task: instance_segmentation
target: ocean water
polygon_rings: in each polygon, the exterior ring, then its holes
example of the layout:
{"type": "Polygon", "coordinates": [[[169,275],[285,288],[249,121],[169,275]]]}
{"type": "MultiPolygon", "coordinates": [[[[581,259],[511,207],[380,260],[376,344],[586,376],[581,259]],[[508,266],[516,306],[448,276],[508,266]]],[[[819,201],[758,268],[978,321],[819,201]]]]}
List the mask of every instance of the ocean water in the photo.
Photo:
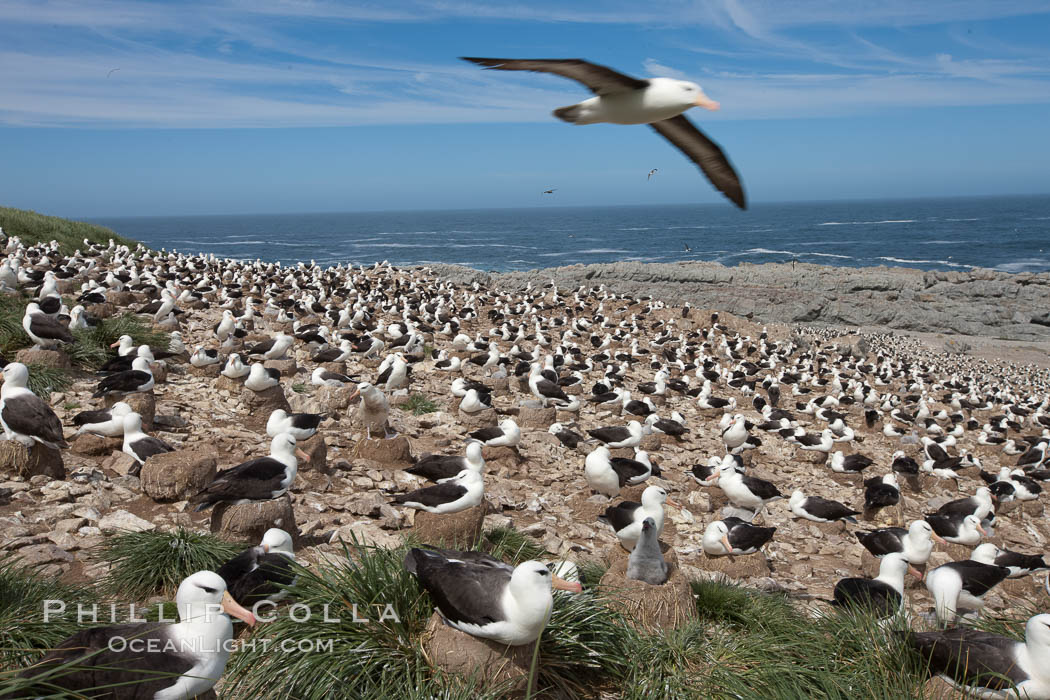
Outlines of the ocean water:
{"type": "Polygon", "coordinates": [[[389,262],[399,265],[454,263],[488,271],[524,270],[545,267],[630,260],[643,262],[716,261],[728,265],[796,261],[839,266],[897,265],[925,269],[966,269],[978,265],[1012,273],[1050,271],[1050,195],[1038,196],[760,204],[742,213],[727,205],[644,206],[249,215],[99,218],[91,220],[155,248],[214,253],[229,258],[275,260],[287,263],[313,260],[320,264],[389,262]]]}

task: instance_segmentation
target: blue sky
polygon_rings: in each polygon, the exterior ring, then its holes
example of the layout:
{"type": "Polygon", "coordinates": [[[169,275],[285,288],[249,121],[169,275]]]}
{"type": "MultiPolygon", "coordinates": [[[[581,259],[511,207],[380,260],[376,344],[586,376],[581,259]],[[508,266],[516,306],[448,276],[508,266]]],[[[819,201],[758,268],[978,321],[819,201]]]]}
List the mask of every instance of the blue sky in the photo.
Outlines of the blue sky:
{"type": "Polygon", "coordinates": [[[729,153],[754,202],[769,201],[1047,192],[1050,188],[1050,45],[1050,6],[1046,2],[739,0],[624,2],[325,1],[267,0],[194,3],[3,0],[0,11],[0,204],[69,216],[92,216],[720,202],[721,198],[685,158],[646,127],[601,125],[575,127],[553,120],[549,111],[589,96],[580,85],[553,76],[487,71],[457,60],[458,55],[586,58],[637,76],[671,76],[696,80],[723,109],[689,115],[729,153]]]}

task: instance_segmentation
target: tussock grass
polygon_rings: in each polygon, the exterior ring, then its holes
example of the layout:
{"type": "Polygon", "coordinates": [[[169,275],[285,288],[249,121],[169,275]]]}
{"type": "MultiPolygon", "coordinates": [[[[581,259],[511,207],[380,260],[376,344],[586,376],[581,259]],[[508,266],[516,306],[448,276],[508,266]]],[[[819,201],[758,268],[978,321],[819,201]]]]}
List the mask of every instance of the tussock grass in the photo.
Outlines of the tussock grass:
{"type": "Polygon", "coordinates": [[[62,641],[77,629],[76,616],[77,603],[90,604],[98,601],[98,596],[92,589],[69,586],[50,576],[45,577],[34,569],[26,566],[12,554],[0,554],[0,669],[12,669],[22,667],[37,658],[45,650],[62,641]],[[44,623],[44,600],[58,600],[66,603],[66,613],[60,616],[53,615],[44,623]]]}
{"type": "Polygon", "coordinates": [[[61,392],[69,388],[73,382],[73,375],[67,370],[31,363],[27,365],[28,374],[28,388],[35,394],[45,400],[49,399],[51,393],[56,391],[61,392]]]}
{"type": "Polygon", "coordinates": [[[521,533],[512,527],[496,528],[483,533],[483,549],[493,557],[515,565],[529,560],[540,559],[548,552],[531,538],[521,533]]]}
{"type": "Polygon", "coordinates": [[[39,214],[33,211],[4,207],[0,207],[0,225],[7,236],[18,236],[26,246],[42,242],[57,241],[63,253],[70,254],[82,247],[85,238],[93,242],[107,245],[111,238],[118,244],[124,244],[134,249],[138,244],[133,240],[120,236],[108,228],[93,224],[39,214]]]}
{"type": "Polygon", "coordinates": [[[211,535],[201,534],[180,528],[172,532],[127,532],[110,536],[96,550],[97,556],[110,565],[110,570],[100,583],[103,590],[123,600],[140,600],[159,593],[172,599],[179,584],[186,577],[200,570],[215,570],[231,557],[244,550],[248,545],[225,542],[211,535]]]}
{"type": "Polygon", "coordinates": [[[438,405],[423,394],[416,393],[409,397],[410,398],[401,405],[402,410],[408,411],[417,416],[438,411],[438,405]]]}
{"type": "Polygon", "coordinates": [[[425,687],[428,679],[419,639],[433,606],[412,575],[403,569],[404,548],[388,549],[361,546],[356,542],[344,545],[344,556],[302,572],[290,590],[292,598],[312,611],[309,621],[297,622],[288,614],[280,614],[275,621],[256,628],[253,635],[271,639],[270,649],[284,645],[291,649],[313,648],[314,652],[268,653],[260,645],[240,651],[230,659],[225,678],[228,697],[245,698],[272,697],[296,697],[304,700],[337,697],[411,697],[413,687],[425,687]],[[319,651],[317,645],[330,643],[332,648],[319,651]],[[382,613],[391,610],[396,614],[396,619],[382,613]],[[339,622],[324,622],[326,607],[328,618],[339,622]]]}

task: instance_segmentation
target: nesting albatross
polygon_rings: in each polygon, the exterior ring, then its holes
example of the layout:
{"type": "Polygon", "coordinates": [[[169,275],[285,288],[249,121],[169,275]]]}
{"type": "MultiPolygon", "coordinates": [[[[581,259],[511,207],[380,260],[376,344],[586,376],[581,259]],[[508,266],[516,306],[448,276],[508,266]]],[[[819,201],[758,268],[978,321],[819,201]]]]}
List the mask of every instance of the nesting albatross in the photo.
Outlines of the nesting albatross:
{"type": "Polygon", "coordinates": [[[412,548],[404,560],[405,569],[416,576],[430,595],[445,622],[455,628],[472,635],[514,646],[533,643],[541,634],[549,619],[553,603],[551,588],[579,593],[582,589],[581,584],[567,582],[554,575],[541,562],[527,561],[514,567],[479,552],[436,551],[412,548]]]}

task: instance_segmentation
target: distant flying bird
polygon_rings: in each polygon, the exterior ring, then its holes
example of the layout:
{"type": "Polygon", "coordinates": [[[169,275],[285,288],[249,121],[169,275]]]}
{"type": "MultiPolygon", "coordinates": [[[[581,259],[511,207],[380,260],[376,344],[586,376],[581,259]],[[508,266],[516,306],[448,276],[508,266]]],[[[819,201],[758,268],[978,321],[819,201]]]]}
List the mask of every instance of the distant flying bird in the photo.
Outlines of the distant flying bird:
{"type": "Polygon", "coordinates": [[[691,250],[690,246],[686,243],[684,245],[684,251],[686,252],[690,252],[691,250]]]}
{"type": "Polygon", "coordinates": [[[554,190],[557,188],[545,190],[540,194],[551,194],[556,191],[554,190]]]}
{"type": "Polygon", "coordinates": [[[516,59],[460,57],[489,69],[516,70],[551,73],[575,80],[590,89],[596,96],[579,103],[554,110],[553,116],[576,125],[605,122],[623,124],[647,124],[668,140],[698,166],[713,185],[741,209],[746,209],[746,197],[739,177],[720,147],[694,126],[682,113],[691,107],[698,106],[711,110],[719,109],[719,103],[707,97],[697,83],[668,78],[638,79],[581,59],[516,59]]]}
{"type": "Polygon", "coordinates": [[[120,70],[120,68],[115,68],[108,71],[107,75],[107,79],[108,78],[115,72],[120,70]]]}
{"type": "Polygon", "coordinates": [[[647,180],[650,180],[651,178],[658,170],[657,168],[654,168],[649,171],[647,178],[647,180]]]}

